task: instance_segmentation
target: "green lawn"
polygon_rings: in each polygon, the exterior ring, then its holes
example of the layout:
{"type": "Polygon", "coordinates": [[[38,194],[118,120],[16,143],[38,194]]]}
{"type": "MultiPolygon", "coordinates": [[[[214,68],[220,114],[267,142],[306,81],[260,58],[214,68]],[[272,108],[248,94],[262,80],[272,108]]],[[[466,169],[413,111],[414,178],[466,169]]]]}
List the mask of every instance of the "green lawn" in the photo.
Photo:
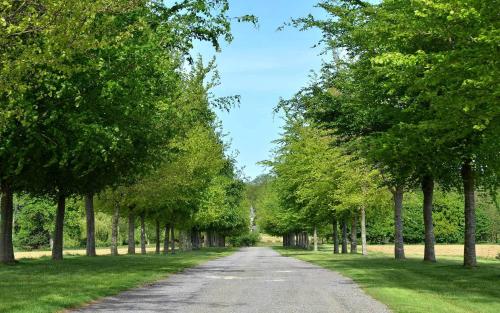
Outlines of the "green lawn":
{"type": "Polygon", "coordinates": [[[102,256],[92,258],[81,256],[66,256],[63,262],[54,262],[45,257],[40,259],[25,259],[13,266],[0,265],[0,312],[56,312],[62,309],[74,307],[105,296],[112,295],[124,290],[164,278],[170,274],[215,258],[228,255],[234,251],[230,249],[205,249],[200,251],[179,253],[167,256],[154,254],[129,256],[123,255],[118,257],[102,256]]]}
{"type": "Polygon", "coordinates": [[[441,257],[439,262],[434,264],[423,263],[420,259],[412,258],[402,261],[396,261],[386,255],[378,254],[365,257],[358,255],[333,255],[330,249],[317,252],[282,248],[274,248],[285,256],[290,256],[313,263],[325,268],[333,270],[353,279],[369,294],[385,304],[395,312],[467,312],[496,313],[500,312],[500,261],[480,259],[478,269],[466,269],[462,267],[460,258],[446,258],[441,257]]]}

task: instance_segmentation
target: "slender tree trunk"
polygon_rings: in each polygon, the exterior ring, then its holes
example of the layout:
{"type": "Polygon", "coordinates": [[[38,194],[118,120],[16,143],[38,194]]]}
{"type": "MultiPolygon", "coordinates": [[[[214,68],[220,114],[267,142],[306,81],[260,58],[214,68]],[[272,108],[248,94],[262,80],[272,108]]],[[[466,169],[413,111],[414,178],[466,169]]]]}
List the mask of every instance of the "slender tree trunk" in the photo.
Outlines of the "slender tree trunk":
{"type": "Polygon", "coordinates": [[[350,253],[352,254],[356,254],[357,252],[357,213],[358,212],[354,211],[352,216],[351,225],[351,240],[350,253]]]}
{"type": "Polygon", "coordinates": [[[339,252],[339,247],[338,228],[338,223],[336,215],[335,215],[333,219],[333,241],[333,252],[334,254],[338,254],[339,252]]]}
{"type": "Polygon", "coordinates": [[[119,224],[119,205],[115,203],[115,208],[112,219],[112,224],[111,245],[111,255],[116,256],[118,255],[118,240],[119,228],[118,230],[119,224]]]}
{"type": "Polygon", "coordinates": [[[361,212],[361,231],[362,251],[362,255],[367,255],[367,249],[366,230],[366,215],[365,208],[363,205],[360,210],[361,212]]]}
{"type": "Polygon", "coordinates": [[[174,224],[172,224],[171,227],[171,253],[174,254],[175,254],[175,239],[174,228],[174,224]]]}
{"type": "Polygon", "coordinates": [[[168,254],[169,246],[170,239],[169,238],[170,229],[168,224],[165,225],[164,243],[163,253],[166,254],[168,254]]]}
{"type": "Polygon", "coordinates": [[[403,218],[402,214],[403,208],[403,187],[398,186],[393,190],[394,212],[394,225],[395,229],[394,240],[394,245],[395,259],[405,259],[404,247],[403,230],[403,218]]]}
{"type": "Polygon", "coordinates": [[[427,175],[422,178],[423,204],[423,215],[424,219],[425,239],[424,257],[424,261],[436,262],[434,245],[435,241],[433,226],[432,210],[433,208],[433,198],[434,182],[432,177],[427,175]]]}
{"type": "Polygon", "coordinates": [[[63,260],[63,230],[64,226],[65,204],[65,196],[59,194],[57,202],[56,221],[54,235],[54,242],[52,252],[52,260],[63,260]]]}
{"type": "Polygon", "coordinates": [[[314,246],[314,251],[318,251],[318,241],[317,232],[317,228],[315,225],[314,229],[313,238],[314,244],[313,242],[314,246]]]}
{"type": "Polygon", "coordinates": [[[341,224],[342,230],[342,253],[345,254],[348,252],[347,249],[347,222],[345,217],[343,218],[342,219],[342,226],[341,224]]]}
{"type": "Polygon", "coordinates": [[[160,242],[161,241],[160,234],[161,233],[160,228],[160,222],[157,218],[156,220],[156,224],[155,241],[156,241],[155,248],[155,252],[156,254],[160,254],[161,247],[160,242]]]}
{"type": "Polygon", "coordinates": [[[85,194],[86,221],[86,233],[87,237],[86,242],[86,256],[96,256],[95,237],[95,219],[93,195],[92,193],[85,194]]]}
{"type": "Polygon", "coordinates": [[[145,254],[147,253],[146,246],[146,238],[145,219],[145,213],[141,213],[140,217],[141,229],[141,254],[145,254]]]}
{"type": "Polygon", "coordinates": [[[13,204],[13,192],[8,184],[2,184],[1,192],[2,190],[0,209],[0,262],[6,264],[11,264],[15,262],[13,246],[12,238],[13,222],[13,213],[14,209],[13,204]]]}
{"type": "Polygon", "coordinates": [[[133,213],[134,212],[129,212],[128,220],[129,218],[128,225],[129,226],[128,233],[128,254],[135,254],[135,217],[133,213]]]}
{"type": "Polygon", "coordinates": [[[464,266],[469,267],[477,267],[475,243],[475,230],[476,226],[475,217],[475,182],[473,169],[471,160],[466,160],[462,166],[461,173],[463,182],[464,194],[464,207],[465,221],[464,244],[464,266]]]}

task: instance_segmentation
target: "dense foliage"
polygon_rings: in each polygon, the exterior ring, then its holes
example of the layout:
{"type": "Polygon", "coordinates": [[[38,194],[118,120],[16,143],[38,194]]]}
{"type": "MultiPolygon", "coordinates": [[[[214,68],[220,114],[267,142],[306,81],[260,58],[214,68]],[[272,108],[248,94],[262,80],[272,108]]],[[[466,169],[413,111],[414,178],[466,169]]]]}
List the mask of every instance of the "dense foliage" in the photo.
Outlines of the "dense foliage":
{"type": "Polygon", "coordinates": [[[275,234],[295,233],[289,241],[296,245],[297,232],[310,231],[321,221],[333,223],[335,243],[337,234],[337,219],[341,219],[343,251],[347,252],[346,218],[351,220],[351,251],[356,251],[356,226],[360,218],[362,243],[365,248],[367,217],[377,218],[386,230],[393,227],[392,238],[395,244],[395,258],[404,259],[404,242],[425,242],[424,261],[435,261],[434,242],[464,242],[464,266],[476,266],[475,241],[485,239],[484,230],[495,228],[498,221],[498,207],[485,205],[486,192],[495,198],[498,191],[500,113],[498,103],[499,78],[498,49],[498,17],[495,11],[496,1],[401,0],[367,1],[326,1],[317,4],[326,14],[319,19],[312,15],[293,20],[291,24],[302,29],[319,29],[323,35],[323,52],[329,56],[318,76],[291,99],[281,101],[277,109],[287,116],[287,125],[274,159],[267,163],[273,170],[277,202],[271,209],[278,208],[273,214],[265,213],[263,225],[275,234]],[[391,191],[394,205],[394,222],[380,220],[380,215],[388,216],[385,194],[391,191]],[[462,214],[458,214],[460,205],[456,192],[462,192],[462,214]],[[321,142],[329,137],[329,147],[321,142]],[[419,188],[423,196],[414,198],[419,188]],[[476,204],[478,190],[483,195],[476,204]],[[421,202],[420,215],[416,200],[421,202]],[[405,191],[410,199],[403,201],[405,191]],[[324,215],[329,210],[336,214],[324,215]],[[449,195],[438,195],[441,191],[449,195]]]}
{"type": "MultiPolygon", "coordinates": [[[[227,0],[192,0],[167,2],[154,0],[98,1],[38,1],[3,1],[0,5],[0,186],[1,191],[0,242],[0,262],[9,263],[14,261],[12,237],[17,247],[32,249],[52,245],[52,259],[62,259],[63,246],[86,246],[88,256],[94,256],[96,243],[111,242],[114,247],[118,244],[120,213],[129,215],[129,252],[134,253],[136,217],[140,217],[142,253],[147,240],[145,224],[155,224],[158,243],[160,223],[171,230],[173,246],[176,234],[209,228],[224,234],[236,232],[246,221],[239,210],[242,183],[216,121],[213,107],[229,109],[239,97],[214,98],[210,90],[217,84],[214,60],[206,65],[202,60],[194,61],[189,54],[195,41],[208,41],[219,51],[221,40],[232,41],[231,22],[234,18],[228,16],[229,5],[227,0]],[[216,212],[206,216],[195,216],[200,209],[216,212]],[[112,225],[111,237],[101,228],[110,226],[109,221],[112,225]]],[[[254,16],[240,16],[233,20],[256,23],[254,16]]]]}

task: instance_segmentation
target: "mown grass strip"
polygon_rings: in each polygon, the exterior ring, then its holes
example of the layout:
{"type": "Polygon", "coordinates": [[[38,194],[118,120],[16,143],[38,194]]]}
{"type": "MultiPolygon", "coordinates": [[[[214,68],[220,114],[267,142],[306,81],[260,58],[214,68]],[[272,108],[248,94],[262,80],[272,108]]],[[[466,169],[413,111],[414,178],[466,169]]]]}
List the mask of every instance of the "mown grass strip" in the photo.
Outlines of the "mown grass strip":
{"type": "Polygon", "coordinates": [[[386,255],[380,253],[367,256],[346,254],[342,255],[335,255],[329,250],[321,250],[317,252],[275,247],[282,255],[294,257],[340,273],[351,278],[356,282],[370,295],[387,305],[393,312],[418,313],[441,312],[468,312],[495,313],[500,312],[500,260],[480,259],[478,268],[474,269],[463,268],[461,258],[452,257],[440,259],[438,263],[425,263],[419,258],[409,258],[403,261],[397,261],[386,255]]]}
{"type": "Polygon", "coordinates": [[[204,249],[199,251],[181,252],[174,255],[159,255],[151,254],[145,255],[100,256],[91,258],[82,256],[66,256],[63,261],[55,262],[46,257],[38,259],[22,259],[18,264],[10,266],[0,265],[0,312],[24,312],[37,313],[56,312],[66,308],[72,308],[106,296],[112,295],[125,290],[165,278],[169,275],[200,264],[206,261],[231,254],[235,250],[227,249],[204,249]]]}

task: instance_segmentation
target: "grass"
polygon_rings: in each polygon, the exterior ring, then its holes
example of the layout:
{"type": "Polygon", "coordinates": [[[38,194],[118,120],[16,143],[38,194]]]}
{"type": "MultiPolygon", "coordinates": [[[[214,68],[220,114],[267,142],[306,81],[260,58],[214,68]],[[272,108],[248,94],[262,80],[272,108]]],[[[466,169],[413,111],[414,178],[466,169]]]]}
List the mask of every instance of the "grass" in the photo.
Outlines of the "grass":
{"type": "Polygon", "coordinates": [[[420,258],[409,258],[403,261],[397,261],[382,253],[373,253],[369,256],[355,255],[333,255],[330,249],[325,247],[318,252],[282,248],[278,247],[274,248],[283,255],[293,257],[316,264],[322,267],[336,271],[356,281],[367,293],[385,304],[394,312],[426,313],[431,312],[468,312],[495,313],[500,312],[500,261],[489,259],[480,259],[478,269],[467,269],[462,267],[462,260],[458,257],[441,257],[438,263],[431,264],[422,262],[420,258]]]}
{"type": "Polygon", "coordinates": [[[46,257],[35,259],[23,259],[15,265],[0,265],[0,312],[56,312],[68,308],[73,308],[100,298],[118,293],[127,289],[153,282],[166,277],[170,274],[178,272],[209,260],[231,254],[235,250],[227,249],[205,249],[198,251],[178,253],[174,255],[124,255],[116,257],[108,256],[100,256],[92,258],[81,256],[67,256],[62,262],[54,262],[46,257]]]}
{"type": "MultiPolygon", "coordinates": [[[[463,257],[464,249],[463,244],[436,244],[435,247],[436,256],[438,260],[443,256],[456,256],[463,257]]],[[[484,258],[495,259],[498,254],[500,254],[500,244],[476,244],[476,253],[478,257],[484,258]]],[[[408,256],[423,257],[424,253],[424,245],[420,244],[406,244],[404,248],[405,248],[405,254],[408,256]]],[[[385,245],[368,245],[368,252],[381,252],[385,254],[392,255],[394,254],[394,244],[389,244],[385,245]]]]}
{"type": "MultiPolygon", "coordinates": [[[[22,251],[15,251],[15,255],[16,259],[31,258],[38,258],[46,256],[51,256],[51,249],[42,249],[44,250],[22,251]]],[[[83,256],[87,254],[85,248],[65,248],[63,252],[64,255],[79,255],[83,256]]],[[[100,247],[96,249],[96,255],[110,255],[110,247],[100,247]]],[[[127,246],[119,246],[118,250],[120,254],[126,254],[128,250],[127,246]]],[[[155,252],[155,246],[150,244],[147,248],[147,252],[155,252]]],[[[140,250],[140,248],[136,247],[137,250],[140,250]]]]}

